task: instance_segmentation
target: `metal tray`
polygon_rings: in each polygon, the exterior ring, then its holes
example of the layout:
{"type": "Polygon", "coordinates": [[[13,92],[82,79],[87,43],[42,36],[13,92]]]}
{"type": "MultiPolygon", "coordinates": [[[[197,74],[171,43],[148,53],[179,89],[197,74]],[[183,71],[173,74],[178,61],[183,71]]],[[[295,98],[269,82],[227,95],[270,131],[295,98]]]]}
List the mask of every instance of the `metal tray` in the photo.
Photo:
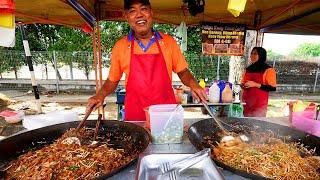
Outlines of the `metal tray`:
{"type": "MultiPolygon", "coordinates": [[[[161,175],[153,175],[155,174],[150,175],[148,172],[148,169],[155,168],[159,164],[165,162],[170,162],[181,159],[190,155],[192,154],[152,154],[150,155],[140,155],[138,162],[136,174],[136,180],[165,180],[169,179],[169,178],[167,174],[161,175]]],[[[211,159],[210,157],[209,157],[187,169],[180,175],[178,175],[177,179],[180,180],[216,180],[224,180],[224,178],[222,174],[218,168],[211,159]]]]}

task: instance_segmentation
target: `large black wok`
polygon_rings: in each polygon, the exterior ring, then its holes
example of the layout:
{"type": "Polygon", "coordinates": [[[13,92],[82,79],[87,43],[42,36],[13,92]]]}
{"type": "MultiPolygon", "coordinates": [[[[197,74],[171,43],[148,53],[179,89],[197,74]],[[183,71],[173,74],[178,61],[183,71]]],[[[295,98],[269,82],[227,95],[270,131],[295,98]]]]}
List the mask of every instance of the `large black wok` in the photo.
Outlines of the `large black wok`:
{"type": "MultiPolygon", "coordinates": [[[[16,134],[0,141],[0,165],[5,164],[16,158],[20,155],[30,150],[38,149],[46,145],[51,143],[58,138],[64,133],[71,128],[76,128],[79,122],[75,121],[76,122],[71,122],[49,126],[16,134]]],[[[125,150],[125,153],[140,153],[144,151],[147,147],[150,141],[150,136],[148,132],[143,128],[134,124],[117,121],[104,121],[103,125],[101,126],[99,136],[106,136],[111,141],[107,144],[113,144],[113,148],[121,148],[125,150]],[[126,137],[131,136],[131,140],[124,140],[126,137]]],[[[98,178],[104,179],[111,176],[128,166],[133,162],[131,162],[122,166],[108,174],[106,174],[98,178]]],[[[86,121],[86,127],[95,128],[96,121],[86,121]]]]}
{"type": "MultiPolygon", "coordinates": [[[[288,136],[292,137],[287,142],[300,142],[306,146],[310,148],[316,148],[316,155],[319,156],[320,154],[320,138],[297,130],[289,127],[267,122],[253,119],[245,118],[229,118],[223,121],[238,127],[241,127],[241,131],[248,132],[252,130],[256,132],[265,132],[269,130],[280,136],[288,136]]],[[[215,122],[211,119],[206,119],[193,124],[189,127],[188,136],[191,142],[198,150],[202,150],[202,149],[210,146],[204,138],[210,136],[208,137],[212,137],[213,142],[219,142],[221,138],[218,132],[220,131],[215,122]]],[[[244,171],[238,170],[224,164],[223,162],[217,161],[213,159],[219,166],[223,168],[231,171],[239,175],[253,179],[265,179],[264,177],[248,173],[244,171]]],[[[225,126],[227,130],[231,130],[226,126],[225,126]]]]}

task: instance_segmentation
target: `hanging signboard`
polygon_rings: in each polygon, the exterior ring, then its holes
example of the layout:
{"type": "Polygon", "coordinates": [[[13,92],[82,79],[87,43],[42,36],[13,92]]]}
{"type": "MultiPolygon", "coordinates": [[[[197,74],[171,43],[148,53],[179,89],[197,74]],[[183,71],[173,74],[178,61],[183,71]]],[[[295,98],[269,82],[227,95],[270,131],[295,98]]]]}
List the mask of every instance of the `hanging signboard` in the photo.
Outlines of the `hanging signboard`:
{"type": "Polygon", "coordinates": [[[202,42],[202,53],[205,55],[225,55],[242,56],[244,52],[245,39],[246,31],[246,27],[243,25],[235,24],[207,23],[203,23],[201,28],[202,42]]]}

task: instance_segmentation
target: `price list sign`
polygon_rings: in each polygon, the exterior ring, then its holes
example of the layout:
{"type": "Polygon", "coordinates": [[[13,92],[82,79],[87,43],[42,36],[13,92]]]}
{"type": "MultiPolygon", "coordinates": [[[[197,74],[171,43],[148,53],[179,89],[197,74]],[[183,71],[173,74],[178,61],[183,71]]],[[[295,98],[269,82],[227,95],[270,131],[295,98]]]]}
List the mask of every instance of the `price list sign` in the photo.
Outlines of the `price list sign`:
{"type": "Polygon", "coordinates": [[[222,24],[204,23],[201,28],[202,42],[202,53],[205,55],[225,55],[242,56],[244,52],[244,47],[246,31],[246,27],[242,25],[234,24],[222,24]]]}

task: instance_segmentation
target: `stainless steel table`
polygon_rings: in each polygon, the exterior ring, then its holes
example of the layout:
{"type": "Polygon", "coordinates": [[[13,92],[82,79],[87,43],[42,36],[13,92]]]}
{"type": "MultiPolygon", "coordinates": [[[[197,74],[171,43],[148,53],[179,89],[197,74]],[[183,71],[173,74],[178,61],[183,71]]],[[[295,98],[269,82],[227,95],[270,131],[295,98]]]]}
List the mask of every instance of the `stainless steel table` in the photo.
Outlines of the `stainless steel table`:
{"type": "MultiPolygon", "coordinates": [[[[244,105],[246,104],[242,102],[240,103],[208,103],[208,106],[226,106],[234,104],[239,104],[244,105]]],[[[192,107],[203,107],[202,103],[189,103],[185,104],[181,104],[182,107],[187,107],[185,108],[192,107]]]]}
{"type": "MultiPolygon", "coordinates": [[[[186,133],[185,132],[183,142],[180,144],[160,144],[162,145],[149,144],[148,148],[145,150],[141,156],[144,156],[148,154],[163,153],[194,153],[197,151],[196,150],[190,142],[187,137],[186,133]]],[[[128,180],[135,179],[136,174],[137,162],[136,162],[120,172],[109,178],[107,179],[114,180],[123,180],[121,179],[128,180]]],[[[287,116],[282,118],[257,118],[258,120],[271,122],[287,126],[291,126],[287,116]]],[[[246,180],[248,179],[238,175],[226,170],[222,170],[223,174],[224,175],[226,180],[246,180]]],[[[203,120],[201,119],[187,119],[185,124],[190,125],[198,121],[203,120]]]]}
{"type": "MultiPolygon", "coordinates": [[[[197,151],[193,145],[190,142],[187,137],[186,133],[185,132],[183,142],[179,144],[149,144],[148,148],[139,156],[144,156],[149,154],[164,153],[194,153],[197,151]]],[[[107,179],[110,180],[123,180],[121,179],[128,180],[135,179],[136,174],[136,170],[138,162],[135,162],[135,163],[123,170],[111,177],[107,179]]],[[[223,174],[227,180],[245,180],[248,179],[243,177],[235,174],[229,171],[225,170],[222,170],[223,174]]],[[[185,124],[189,124],[190,125],[202,119],[188,119],[185,124]]]]}

